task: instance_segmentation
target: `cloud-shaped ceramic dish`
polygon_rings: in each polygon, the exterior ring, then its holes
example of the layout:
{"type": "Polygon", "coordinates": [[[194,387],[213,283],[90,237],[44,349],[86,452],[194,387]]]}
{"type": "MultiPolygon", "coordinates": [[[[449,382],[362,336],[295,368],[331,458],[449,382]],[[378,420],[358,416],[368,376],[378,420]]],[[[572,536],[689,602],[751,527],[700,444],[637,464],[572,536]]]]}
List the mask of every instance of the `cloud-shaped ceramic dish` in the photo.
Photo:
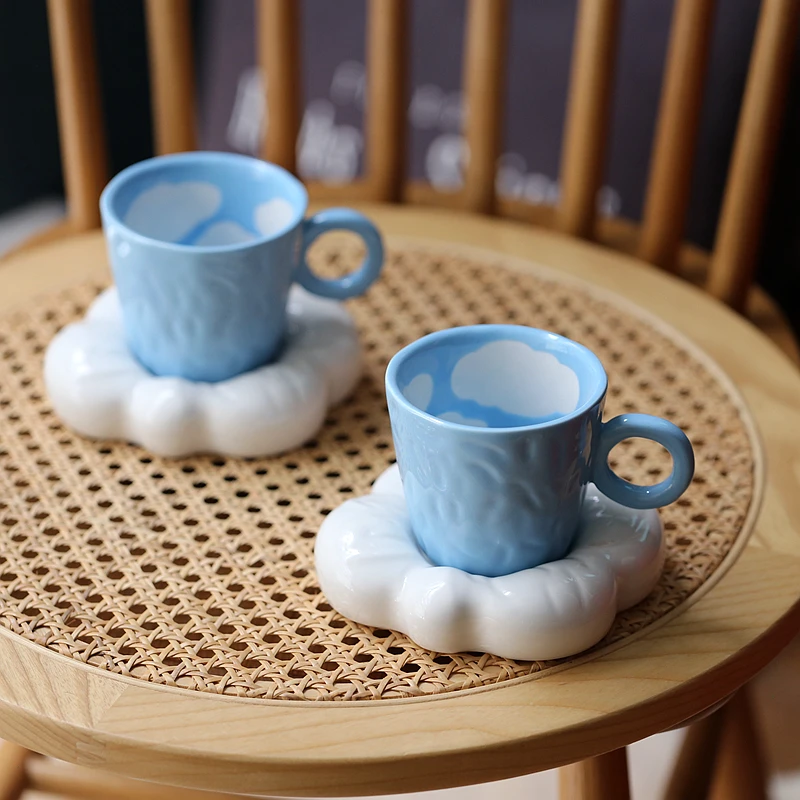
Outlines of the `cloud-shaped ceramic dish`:
{"type": "Polygon", "coordinates": [[[83,320],[63,328],[49,344],[44,369],[46,386],[55,411],[64,422],[79,433],[92,438],[132,441],[159,455],[178,457],[202,451],[243,457],[273,455],[297,447],[317,433],[329,407],[343,400],[353,389],[361,374],[360,345],[352,318],[340,303],[315,297],[296,285],[291,291],[288,307],[288,340],[279,361],[218,383],[196,383],[181,378],[153,376],[131,355],[125,341],[120,306],[115,288],[108,289],[95,300],[83,320]]]}
{"type": "Polygon", "coordinates": [[[547,660],[574,655],[594,645],[607,633],[617,612],[633,606],[648,595],[658,581],[664,562],[663,526],[656,510],[636,511],[612,502],[589,484],[583,508],[580,531],[575,546],[566,558],[506,576],[491,578],[473,575],[454,568],[434,566],[418,547],[411,530],[399,472],[395,464],[377,480],[370,495],[346,501],[326,518],[317,536],[315,556],[319,583],[330,604],[341,614],[362,624],[404,632],[420,646],[442,653],[478,651],[521,660],[547,660]]]}

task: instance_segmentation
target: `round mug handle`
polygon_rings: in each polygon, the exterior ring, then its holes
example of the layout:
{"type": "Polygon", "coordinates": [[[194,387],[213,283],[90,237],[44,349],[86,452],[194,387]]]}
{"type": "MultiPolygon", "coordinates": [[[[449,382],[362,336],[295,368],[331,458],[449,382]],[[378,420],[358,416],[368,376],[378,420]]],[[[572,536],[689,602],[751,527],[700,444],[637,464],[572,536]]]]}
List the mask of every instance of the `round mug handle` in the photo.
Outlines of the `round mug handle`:
{"type": "Polygon", "coordinates": [[[296,281],[307,290],[322,297],[338,300],[343,300],[364,293],[379,276],[383,263],[384,256],[382,239],[377,229],[367,217],[351,209],[343,208],[329,208],[303,221],[302,243],[300,257],[295,277],[296,281]],[[308,264],[306,256],[308,248],[320,235],[333,230],[349,230],[361,237],[367,247],[367,254],[359,269],[340,278],[332,279],[323,279],[314,274],[308,264]]]}
{"type": "Polygon", "coordinates": [[[627,414],[618,416],[603,424],[599,436],[599,443],[593,457],[591,479],[602,493],[611,500],[633,509],[649,509],[668,505],[676,501],[690,485],[694,472],[695,460],[690,441],[681,429],[665,419],[645,414],[627,414]],[[649,439],[658,443],[668,450],[673,460],[673,470],[666,479],[652,486],[644,486],[631,483],[614,474],[608,462],[609,455],[614,446],[625,439],[634,437],[649,439]]]}

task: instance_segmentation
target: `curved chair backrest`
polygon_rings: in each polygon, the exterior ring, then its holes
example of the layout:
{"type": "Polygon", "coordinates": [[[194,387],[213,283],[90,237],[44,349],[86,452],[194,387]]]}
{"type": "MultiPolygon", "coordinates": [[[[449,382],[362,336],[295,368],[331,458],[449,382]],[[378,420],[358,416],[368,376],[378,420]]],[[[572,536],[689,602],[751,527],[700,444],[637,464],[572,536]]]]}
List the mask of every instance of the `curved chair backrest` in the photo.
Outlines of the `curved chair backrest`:
{"type": "MultiPolygon", "coordinates": [[[[309,185],[312,198],[344,202],[369,201],[425,203],[533,221],[578,237],[601,239],[665,269],[676,270],[684,229],[715,6],[714,0],[675,0],[672,23],[642,224],[621,237],[604,236],[596,218],[596,198],[604,169],[621,0],[579,0],[560,172],[561,195],[556,209],[497,198],[495,191],[495,165],[500,152],[509,0],[467,0],[463,78],[467,112],[464,133],[470,154],[461,190],[447,194],[406,178],[405,161],[409,0],[368,0],[366,152],[365,176],[346,186],[309,185]]],[[[742,307],[753,276],[774,151],[776,147],[800,15],[799,0],[762,0],[727,183],[707,280],[708,291],[736,308],[742,307]]],[[[97,201],[106,177],[104,140],[91,22],[91,0],[48,0],[58,113],[71,228],[82,231],[99,225],[97,201]]],[[[190,0],[146,0],[156,150],[162,154],[196,147],[193,60],[190,33],[190,0]]],[[[299,0],[256,0],[259,62],[268,79],[267,105],[269,122],[261,155],[293,171],[301,111],[299,0]]]]}

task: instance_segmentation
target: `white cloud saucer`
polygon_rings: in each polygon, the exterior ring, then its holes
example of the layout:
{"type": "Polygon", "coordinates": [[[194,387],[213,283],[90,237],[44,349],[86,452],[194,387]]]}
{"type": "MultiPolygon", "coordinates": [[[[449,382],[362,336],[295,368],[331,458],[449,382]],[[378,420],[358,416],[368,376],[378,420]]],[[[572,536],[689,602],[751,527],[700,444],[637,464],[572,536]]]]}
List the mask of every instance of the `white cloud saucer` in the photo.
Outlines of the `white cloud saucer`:
{"type": "Polygon", "coordinates": [[[291,289],[288,308],[289,329],[286,347],[278,361],[225,381],[205,383],[152,375],[133,356],[126,345],[116,288],[107,289],[94,301],[83,320],[65,327],[50,343],[45,357],[44,378],[54,410],[64,422],[80,434],[93,438],[132,441],[159,455],[178,457],[202,451],[242,457],[272,455],[295,448],[314,436],[322,424],[328,408],[344,399],[354,388],[361,374],[360,348],[355,324],[341,303],[319,298],[296,286],[291,289]]]}
{"type": "Polygon", "coordinates": [[[330,604],[342,615],[365,625],[401,631],[424,648],[444,653],[478,651],[521,660],[543,660],[571,656],[594,645],[608,632],[617,611],[629,608],[647,596],[657,582],[664,563],[663,527],[657,510],[631,510],[604,497],[591,483],[587,488],[579,534],[573,550],[564,559],[505,576],[490,578],[469,574],[458,569],[434,566],[419,548],[412,534],[398,468],[395,464],[380,476],[369,495],[347,501],[327,516],[317,536],[315,556],[319,583],[330,604]]]}

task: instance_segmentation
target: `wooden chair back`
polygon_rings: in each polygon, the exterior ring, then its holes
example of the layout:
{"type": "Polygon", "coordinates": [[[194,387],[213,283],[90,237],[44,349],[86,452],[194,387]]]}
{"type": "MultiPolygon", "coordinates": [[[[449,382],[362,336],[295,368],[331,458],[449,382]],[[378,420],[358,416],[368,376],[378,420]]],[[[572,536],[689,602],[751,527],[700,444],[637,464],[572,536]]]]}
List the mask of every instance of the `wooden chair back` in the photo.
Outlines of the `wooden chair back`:
{"type": "MultiPolygon", "coordinates": [[[[467,0],[463,78],[467,112],[463,131],[470,153],[461,190],[446,194],[408,180],[405,173],[408,33],[408,0],[368,0],[367,48],[366,161],[364,177],[346,186],[310,185],[311,197],[319,200],[428,203],[533,221],[581,238],[600,238],[595,204],[604,169],[622,0],[579,0],[560,171],[560,200],[555,210],[498,198],[495,191],[495,167],[501,146],[509,0],[467,0]]],[[[707,290],[738,309],[742,307],[751,282],[800,16],[799,0],[762,0],[721,213],[707,277],[707,290]]],[[[715,5],[714,0],[675,0],[663,85],[642,223],[620,246],[663,268],[677,271],[687,210],[715,5]]],[[[63,160],[71,229],[84,230],[99,225],[98,198],[106,179],[105,151],[91,22],[91,0],[48,0],[50,27],[63,160]]],[[[193,60],[190,33],[190,0],[145,0],[157,153],[168,153],[196,148],[193,60]]],[[[299,0],[257,0],[258,58],[267,80],[268,124],[262,156],[294,171],[301,112],[299,0]]]]}

